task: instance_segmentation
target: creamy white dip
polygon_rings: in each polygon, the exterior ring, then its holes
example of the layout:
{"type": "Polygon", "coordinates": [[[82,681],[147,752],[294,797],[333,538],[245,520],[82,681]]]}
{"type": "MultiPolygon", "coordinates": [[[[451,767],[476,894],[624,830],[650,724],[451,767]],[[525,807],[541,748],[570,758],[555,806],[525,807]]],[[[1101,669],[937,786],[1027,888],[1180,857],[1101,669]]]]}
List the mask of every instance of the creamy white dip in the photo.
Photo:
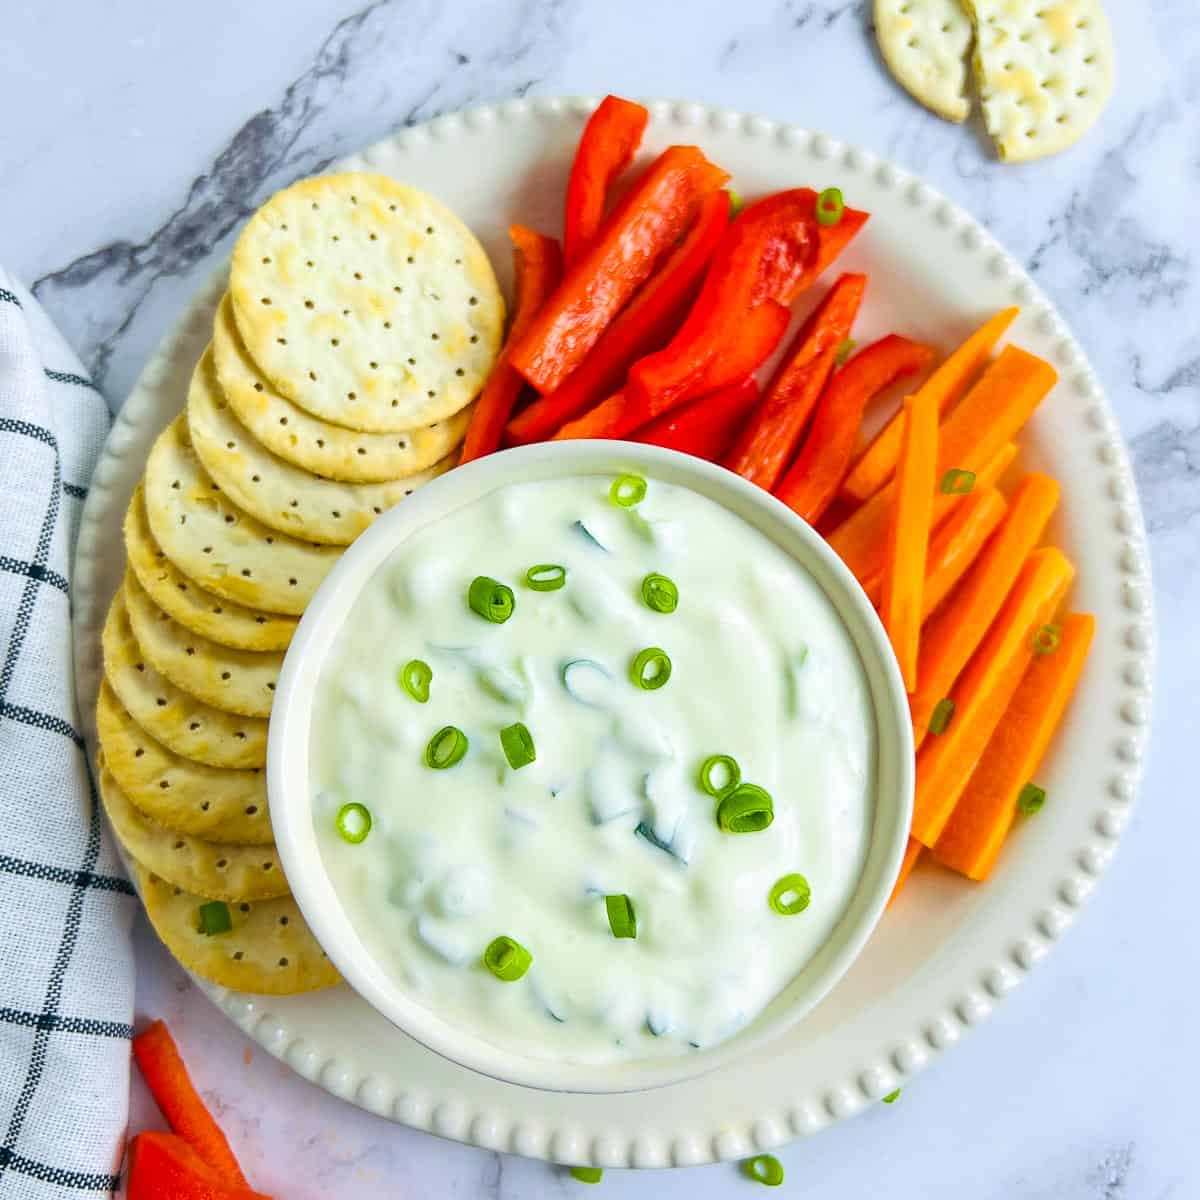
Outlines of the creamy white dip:
{"type": "MultiPolygon", "coordinates": [[[[585,476],[507,486],[418,531],[397,549],[365,587],[328,658],[315,700],[311,753],[314,829],[336,893],[370,952],[408,993],[444,1018],[500,1046],[540,1057],[595,1063],[690,1052],[726,1039],[761,1012],[824,943],[847,906],[863,869],[873,812],[874,726],[865,677],[851,639],[824,593],[801,565],[742,519],[689,490],[650,479],[644,500],[625,508],[610,500],[611,477],[585,476]],[[717,824],[718,800],[699,785],[700,766],[714,753],[733,756],[743,776],[773,798],[773,822],[759,832],[729,833],[717,824]],[[468,606],[469,586],[482,575],[511,588],[514,611],[494,624],[468,606]],[[532,957],[520,979],[504,981],[483,965],[484,952],[497,937],[510,937],[532,957]],[[426,744],[446,725],[460,729],[470,744],[460,762],[442,770],[426,765],[426,744]],[[645,691],[630,678],[634,657],[651,646],[667,651],[672,669],[665,685],[645,691]],[[812,894],[805,910],[782,916],[768,901],[775,883],[802,874],[812,894]],[[537,759],[514,770],[502,749],[500,730],[521,722],[531,736],[537,759]],[[644,578],[665,575],[679,590],[674,612],[655,612],[641,595],[644,578]],[[628,896],[636,916],[636,937],[614,937],[605,896],[628,896]],[[350,843],[338,831],[338,814],[351,803],[371,814],[367,837],[350,843]],[[401,671],[413,659],[432,668],[427,702],[418,702],[400,683],[401,671]],[[525,572],[538,563],[566,567],[565,585],[549,592],[530,589],[525,572]]],[[[356,810],[343,819],[357,835],[356,810]]]]}

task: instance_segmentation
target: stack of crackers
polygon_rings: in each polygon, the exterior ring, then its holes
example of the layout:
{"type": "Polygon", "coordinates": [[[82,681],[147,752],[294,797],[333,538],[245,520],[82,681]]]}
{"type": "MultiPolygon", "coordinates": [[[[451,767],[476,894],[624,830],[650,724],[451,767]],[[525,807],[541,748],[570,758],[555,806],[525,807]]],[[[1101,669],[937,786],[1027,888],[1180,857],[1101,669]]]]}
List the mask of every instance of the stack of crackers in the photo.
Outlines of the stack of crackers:
{"type": "Polygon", "coordinates": [[[124,520],[127,573],[109,611],[103,637],[105,676],[98,703],[100,792],[113,828],[132,862],[150,921],[184,966],[221,985],[252,992],[290,993],[332,985],[338,976],[294,904],[274,847],[263,771],[273,690],[299,616],[344,549],[375,517],[454,464],[474,400],[496,359],[504,326],[504,304],[487,256],[473,235],[442,203],[386,177],[345,173],[301,182],[276,195],[252,217],[234,248],[229,288],[215,317],[212,340],[193,371],[184,411],[158,437],[124,520]]]}

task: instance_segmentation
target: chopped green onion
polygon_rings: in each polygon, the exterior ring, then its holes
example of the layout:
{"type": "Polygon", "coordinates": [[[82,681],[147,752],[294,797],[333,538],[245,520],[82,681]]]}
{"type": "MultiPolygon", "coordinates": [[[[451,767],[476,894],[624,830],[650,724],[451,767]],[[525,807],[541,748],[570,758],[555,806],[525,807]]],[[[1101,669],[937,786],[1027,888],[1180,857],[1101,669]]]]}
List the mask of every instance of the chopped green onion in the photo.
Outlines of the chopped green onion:
{"type": "Polygon", "coordinates": [[[514,610],[515,602],[514,594],[510,588],[496,580],[486,576],[478,576],[471,583],[468,593],[468,604],[472,610],[489,622],[499,624],[506,622],[511,616],[514,610]]]}
{"type": "Polygon", "coordinates": [[[222,901],[211,901],[203,904],[197,909],[198,923],[198,932],[206,936],[213,936],[227,933],[232,930],[232,923],[230,911],[228,905],[222,901]]]}
{"type": "Polygon", "coordinates": [[[784,1168],[778,1159],[772,1155],[762,1154],[744,1161],[741,1165],[743,1173],[750,1179],[770,1187],[780,1186],[784,1179],[784,1168]]]}
{"type": "Polygon", "coordinates": [[[844,200],[841,190],[835,187],[830,187],[821,192],[818,198],[816,206],[816,217],[819,224],[823,226],[833,226],[839,224],[844,214],[844,200]]]}
{"type": "Polygon", "coordinates": [[[533,959],[529,951],[519,943],[510,937],[502,935],[494,939],[485,950],[483,957],[483,963],[496,978],[506,982],[518,981],[527,971],[533,959]]]}
{"type": "Polygon", "coordinates": [[[603,1169],[596,1167],[577,1167],[570,1168],[570,1176],[577,1181],[588,1184],[597,1184],[601,1182],[603,1174],[603,1169]]]}
{"type": "Polygon", "coordinates": [[[944,734],[951,722],[955,713],[956,706],[954,701],[947,696],[938,702],[934,709],[927,726],[928,732],[937,735],[944,734]]]}
{"type": "Polygon", "coordinates": [[[940,490],[943,494],[952,495],[964,495],[971,492],[976,482],[976,472],[969,470],[953,468],[945,472],[940,482],[940,490]]]}
{"type": "Polygon", "coordinates": [[[1027,783],[1022,789],[1018,797],[1017,804],[1018,811],[1022,814],[1028,816],[1037,813],[1044,805],[1046,798],[1046,793],[1044,789],[1034,783],[1027,783]]]}
{"type": "Polygon", "coordinates": [[[891,1104],[897,1100],[901,1094],[901,1089],[897,1089],[882,1098],[882,1103],[891,1104]]]}
{"type": "Polygon", "coordinates": [[[736,788],[741,780],[741,769],[736,759],[729,755],[715,753],[704,760],[699,770],[698,780],[700,788],[707,794],[718,799],[722,799],[736,788]],[[718,783],[713,774],[719,768],[723,768],[725,781],[718,783]]]}
{"type": "Polygon", "coordinates": [[[503,751],[510,767],[515,770],[530,764],[536,760],[536,751],[533,739],[526,725],[520,721],[500,730],[500,739],[503,751]]]}
{"type": "Polygon", "coordinates": [[[856,345],[855,340],[847,338],[840,343],[835,353],[834,361],[835,365],[840,366],[844,365],[848,360],[852,353],[856,345]]]}
{"type": "Polygon", "coordinates": [[[460,729],[449,724],[434,734],[425,748],[424,759],[427,766],[434,769],[446,769],[454,766],[463,759],[469,747],[467,735],[460,729]]]}
{"type": "Polygon", "coordinates": [[[336,815],[335,822],[337,830],[342,839],[351,844],[359,844],[365,840],[372,828],[372,817],[370,812],[362,803],[352,802],[342,806],[336,815]]]}
{"type": "Polygon", "coordinates": [[[645,479],[639,476],[631,474],[622,474],[615,479],[610,489],[609,495],[612,502],[618,506],[627,508],[635,506],[645,498],[647,491],[647,483],[645,479]]]}
{"type": "Polygon", "coordinates": [[[637,933],[636,915],[632,901],[626,894],[605,895],[606,912],[613,937],[620,939],[636,939],[637,933]]]}
{"type": "Polygon", "coordinates": [[[773,822],[773,799],[767,791],[755,784],[742,783],[720,801],[717,808],[717,824],[723,831],[733,833],[757,832],[765,829],[773,822]]]}
{"type": "Polygon", "coordinates": [[[792,873],[783,876],[775,883],[769,894],[769,905],[779,915],[795,915],[805,910],[809,905],[811,897],[811,888],[806,878],[800,873],[792,873]]]}
{"type": "Polygon", "coordinates": [[[1061,627],[1056,624],[1047,624],[1040,627],[1033,636],[1032,647],[1034,654],[1045,655],[1052,653],[1058,649],[1061,639],[1061,627]]]}
{"type": "Polygon", "coordinates": [[[633,683],[643,690],[656,690],[662,687],[670,678],[672,667],[670,658],[662,648],[650,647],[639,652],[632,661],[630,675],[633,683]]]}
{"type": "Polygon", "coordinates": [[[557,591],[565,586],[567,575],[567,568],[559,564],[539,564],[529,568],[526,573],[525,578],[526,585],[532,590],[542,592],[557,591]]]}
{"type": "Polygon", "coordinates": [[[741,212],[744,207],[744,200],[740,193],[732,188],[728,188],[729,198],[729,215],[730,219],[734,218],[741,212]]]}
{"type": "Polygon", "coordinates": [[[406,663],[400,671],[400,682],[407,694],[419,703],[427,703],[430,695],[430,685],[432,678],[432,669],[424,660],[414,659],[406,663]]]}
{"type": "Polygon", "coordinates": [[[651,573],[644,578],[641,585],[641,595],[646,606],[657,613],[666,614],[674,613],[678,605],[679,597],[678,587],[670,578],[658,573],[651,573]]]}

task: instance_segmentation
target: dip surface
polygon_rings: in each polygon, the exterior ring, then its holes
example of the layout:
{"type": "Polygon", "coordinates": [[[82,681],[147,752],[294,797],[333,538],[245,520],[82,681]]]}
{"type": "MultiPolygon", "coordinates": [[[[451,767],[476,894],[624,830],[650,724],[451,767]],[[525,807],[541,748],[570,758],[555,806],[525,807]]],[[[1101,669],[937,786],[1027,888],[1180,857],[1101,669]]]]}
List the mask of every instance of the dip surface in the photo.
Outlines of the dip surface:
{"type": "Polygon", "coordinates": [[[588,475],[506,486],[418,531],[399,547],[367,583],[329,655],[315,698],[311,751],[313,821],[323,861],[348,916],[376,961],[419,1003],[495,1045],[537,1057],[599,1063],[694,1052],[728,1038],[760,1013],[826,941],[855,890],[864,865],[874,810],[875,728],[865,676],[852,641],[825,594],[802,566],[741,518],[690,490],[649,479],[643,500],[624,508],[610,500],[611,476],[588,475]],[[758,832],[732,833],[717,826],[718,800],[699,785],[701,764],[717,753],[737,759],[743,781],[765,788],[773,800],[773,823],[758,832]],[[507,584],[515,601],[510,618],[494,624],[468,606],[468,590],[479,575],[507,584]],[[504,982],[483,965],[482,954],[501,935],[524,946],[533,960],[521,978],[504,982]],[[444,770],[426,765],[426,746],[444,726],[456,726],[470,741],[464,758],[444,770]],[[651,646],[667,651],[672,669],[666,684],[646,691],[630,678],[634,657],[651,646]],[[776,881],[798,872],[812,891],[805,910],[781,916],[768,901],[776,881]],[[519,721],[529,730],[537,759],[515,770],[506,759],[499,732],[519,721]],[[652,572],[668,577],[679,589],[675,611],[657,612],[643,598],[643,579],[652,572]],[[370,810],[370,833],[352,844],[337,831],[338,812],[352,802],[370,810]],[[614,937],[605,896],[628,896],[636,916],[636,937],[614,937]],[[433,670],[427,703],[417,702],[399,682],[405,664],[416,658],[433,670]],[[539,563],[566,567],[566,583],[555,591],[532,590],[525,572],[539,563]]]}

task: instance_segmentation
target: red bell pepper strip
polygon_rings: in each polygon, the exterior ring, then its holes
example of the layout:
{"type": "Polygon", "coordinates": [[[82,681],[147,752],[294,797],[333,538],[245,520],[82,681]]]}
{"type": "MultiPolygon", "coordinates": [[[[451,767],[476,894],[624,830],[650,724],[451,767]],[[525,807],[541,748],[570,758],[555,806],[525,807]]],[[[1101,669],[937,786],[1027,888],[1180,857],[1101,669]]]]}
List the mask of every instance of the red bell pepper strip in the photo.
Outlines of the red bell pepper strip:
{"type": "Polygon", "coordinates": [[[248,1186],[245,1178],[224,1134],[214,1120],[196,1091],[170,1032],[162,1021],[156,1021],[132,1040],[133,1054],[143,1078],[172,1130],[188,1143],[226,1186],[244,1188],[248,1186]]]}
{"type": "Polygon", "coordinates": [[[813,423],[798,457],[774,494],[811,525],[817,522],[836,495],[838,489],[849,468],[867,400],[901,378],[919,373],[931,364],[935,354],[930,347],[897,335],[888,335],[856,354],[847,365],[832,376],[819,402],[813,423]]]}
{"type": "Polygon", "coordinates": [[[641,105],[609,94],[593,112],[586,125],[577,148],[567,185],[564,220],[563,257],[569,267],[595,236],[602,223],[607,195],[617,176],[626,168],[639,147],[649,116],[648,110],[641,105]]]}
{"type": "Polygon", "coordinates": [[[726,451],[745,419],[758,401],[758,387],[752,376],[744,380],[671,411],[632,434],[630,440],[672,449],[714,462],[726,451]]]}
{"type": "Polygon", "coordinates": [[[768,387],[762,404],[725,458],[724,466],[771,492],[795,454],[817,402],[833,368],[835,356],[849,333],[867,284],[865,275],[848,274],[841,276],[813,314],[808,318],[768,387]]]}
{"type": "Polygon", "coordinates": [[[137,1135],[129,1143],[126,1200],[270,1200],[265,1196],[246,1187],[230,1187],[204,1162],[190,1145],[176,1134],[148,1130],[137,1135]]]}
{"type": "Polygon", "coordinates": [[[794,189],[769,196],[746,208],[732,224],[716,252],[699,297],[682,328],[666,348],[639,361],[631,370],[626,395],[643,422],[677,404],[740,378],[746,373],[742,343],[747,324],[762,306],[788,306],[840,252],[866,220],[866,214],[846,208],[838,225],[822,226],[816,220],[817,194],[810,189],[794,189]]]}
{"type": "Polygon", "coordinates": [[[556,240],[519,225],[512,225],[509,231],[514,250],[514,311],[505,348],[497,360],[474,409],[464,441],[460,464],[491,453],[499,448],[505,425],[525,383],[524,379],[508,362],[508,349],[523,333],[560,281],[562,270],[562,255],[556,240]]]}
{"type": "Polygon", "coordinates": [[[584,360],[557,390],[539,399],[511,420],[506,432],[509,441],[518,444],[544,440],[567,421],[590,408],[621,386],[630,366],[641,357],[665,345],[678,328],[694,300],[713,253],[728,225],[730,201],[728,191],[718,191],[706,198],[690,231],[608,328],[584,360]]]}
{"type": "Polygon", "coordinates": [[[620,310],[651,274],[661,258],[693,223],[701,201],[727,181],[728,174],[708,161],[696,146],[675,146],[668,148],[643,174],[610,215],[591,245],[569,269],[564,280],[520,339],[512,346],[511,363],[542,394],[555,390],[585,357],[620,310]]]}

